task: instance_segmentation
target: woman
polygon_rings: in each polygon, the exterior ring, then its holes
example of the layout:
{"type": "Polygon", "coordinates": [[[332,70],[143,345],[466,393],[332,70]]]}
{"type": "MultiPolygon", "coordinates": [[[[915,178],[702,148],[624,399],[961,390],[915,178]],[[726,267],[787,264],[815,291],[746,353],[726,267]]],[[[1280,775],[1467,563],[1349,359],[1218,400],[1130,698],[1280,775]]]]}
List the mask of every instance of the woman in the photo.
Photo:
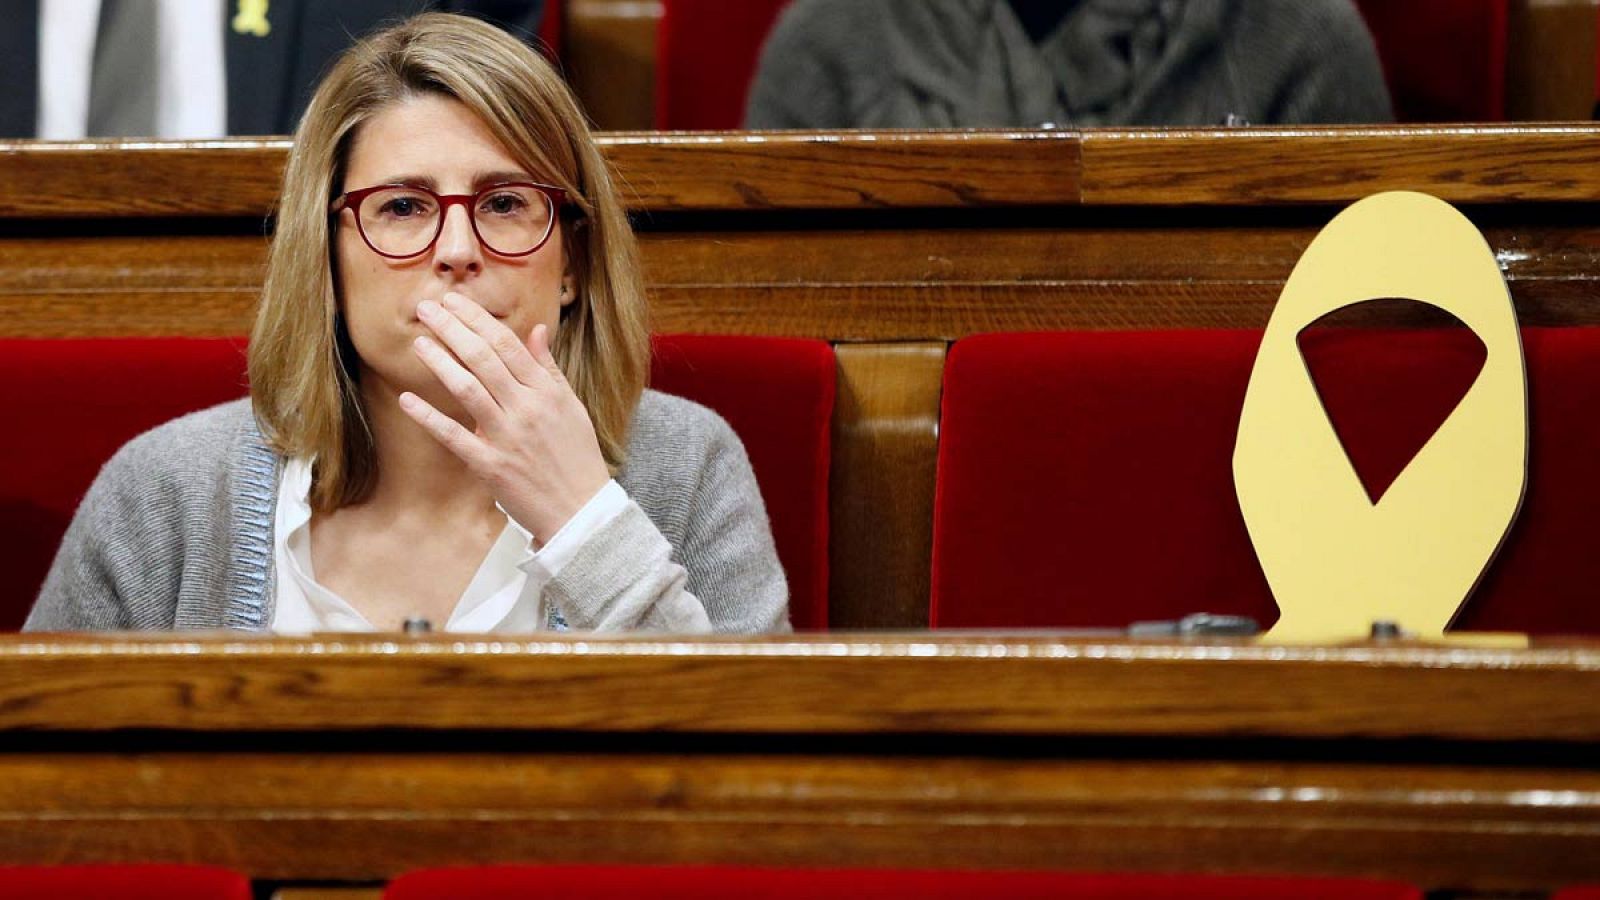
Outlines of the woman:
{"type": "Polygon", "coordinates": [[[376,34],[347,51],[313,96],[290,152],[249,363],[253,397],[177,420],[129,443],[104,468],[77,513],[26,626],[29,630],[237,628],[286,632],[393,629],[413,617],[460,631],[526,631],[544,627],[756,632],[787,629],[786,591],[758,490],[741,446],[723,421],[699,406],[644,390],[649,349],[636,247],[610,176],[572,97],[554,71],[521,42],[472,18],[428,13],[376,34]]]}

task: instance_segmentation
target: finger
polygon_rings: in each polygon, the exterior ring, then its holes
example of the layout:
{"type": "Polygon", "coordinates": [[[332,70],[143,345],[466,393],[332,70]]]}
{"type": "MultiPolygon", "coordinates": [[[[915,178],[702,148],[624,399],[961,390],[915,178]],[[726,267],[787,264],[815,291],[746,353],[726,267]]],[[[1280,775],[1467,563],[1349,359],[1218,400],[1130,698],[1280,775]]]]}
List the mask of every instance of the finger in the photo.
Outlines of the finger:
{"type": "Polygon", "coordinates": [[[414,351],[451,395],[459,401],[480,427],[495,429],[504,410],[477,377],[434,341],[424,336],[418,336],[413,343],[414,351]]]}
{"type": "Polygon", "coordinates": [[[454,313],[435,301],[423,300],[417,307],[418,318],[481,384],[492,398],[502,406],[510,402],[518,383],[489,343],[469,327],[454,313]]]}
{"type": "Polygon", "coordinates": [[[559,383],[565,381],[564,374],[554,358],[549,346],[549,329],[544,323],[535,326],[529,338],[528,348],[534,362],[542,368],[555,380],[559,383]]]}
{"type": "Polygon", "coordinates": [[[512,330],[471,298],[455,292],[447,292],[440,301],[441,305],[486,343],[512,376],[524,384],[528,384],[535,364],[527,348],[512,330]]]}
{"type": "Polygon", "coordinates": [[[399,398],[399,404],[404,412],[435,439],[475,471],[487,469],[488,448],[483,441],[459,423],[412,392],[403,392],[399,398]]]}

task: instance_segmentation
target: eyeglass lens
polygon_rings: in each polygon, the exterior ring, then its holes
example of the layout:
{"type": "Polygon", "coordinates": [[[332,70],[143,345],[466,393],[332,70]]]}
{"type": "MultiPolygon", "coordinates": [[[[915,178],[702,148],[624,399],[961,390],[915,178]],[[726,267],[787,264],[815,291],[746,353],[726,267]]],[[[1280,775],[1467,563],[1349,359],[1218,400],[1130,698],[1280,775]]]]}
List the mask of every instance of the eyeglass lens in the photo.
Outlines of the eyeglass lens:
{"type": "MultiPolygon", "coordinates": [[[[441,204],[435,195],[425,190],[411,187],[394,187],[377,191],[364,197],[359,204],[358,219],[363,236],[379,252],[394,256],[409,256],[423,253],[441,232],[441,204]]],[[[480,239],[490,250],[503,255],[525,254],[540,244],[547,238],[553,219],[553,204],[548,195],[530,186],[507,185],[490,188],[476,195],[469,207],[472,222],[480,239]]]]}

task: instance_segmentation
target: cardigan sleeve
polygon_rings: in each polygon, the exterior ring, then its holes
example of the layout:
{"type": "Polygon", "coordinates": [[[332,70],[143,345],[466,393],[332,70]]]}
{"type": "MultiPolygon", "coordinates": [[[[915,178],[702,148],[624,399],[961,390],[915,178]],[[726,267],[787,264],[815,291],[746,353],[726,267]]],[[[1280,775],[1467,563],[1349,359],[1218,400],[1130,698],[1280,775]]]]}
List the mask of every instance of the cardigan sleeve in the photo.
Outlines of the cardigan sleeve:
{"type": "MultiPolygon", "coordinates": [[[[149,557],[148,547],[168,542],[149,520],[151,505],[147,503],[136,458],[141,448],[136,443],[123,448],[102,469],[74,515],[36,601],[23,627],[24,631],[100,631],[171,628],[171,621],[152,621],[135,608],[141,597],[160,596],[171,592],[160,584],[165,566],[139,566],[136,561],[149,557]]],[[[170,615],[171,603],[151,606],[165,606],[170,615]]]]}
{"type": "Polygon", "coordinates": [[[546,595],[570,627],[583,630],[640,630],[683,633],[763,633],[788,631],[787,589],[756,480],[741,444],[728,426],[716,418],[699,459],[698,477],[686,497],[681,538],[675,548],[636,500],[594,533],[546,586],[546,595]]]}

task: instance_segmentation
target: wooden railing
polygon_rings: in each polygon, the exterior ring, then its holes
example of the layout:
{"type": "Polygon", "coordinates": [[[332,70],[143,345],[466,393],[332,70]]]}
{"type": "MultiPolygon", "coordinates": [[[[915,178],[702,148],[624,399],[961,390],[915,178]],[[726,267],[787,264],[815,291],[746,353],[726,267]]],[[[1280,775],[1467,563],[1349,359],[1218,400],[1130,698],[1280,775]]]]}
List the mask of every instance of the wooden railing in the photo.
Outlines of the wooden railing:
{"type": "MultiPolygon", "coordinates": [[[[947,343],[973,333],[1004,330],[1261,327],[1300,252],[1339,207],[1381,189],[1422,189],[1463,206],[1495,251],[1525,325],[1600,324],[1600,126],[1526,127],[1243,129],[1164,131],[612,134],[601,139],[626,188],[642,240],[655,326],[659,331],[812,336],[837,347],[840,385],[835,434],[831,623],[839,627],[912,627],[926,623],[939,385],[947,343]]],[[[267,226],[287,145],[280,142],[223,141],[203,144],[0,144],[0,336],[235,335],[246,331],[263,270],[267,226]]]]}
{"type": "Polygon", "coordinates": [[[225,864],[262,879],[376,881],[429,865],[528,861],[1098,869],[1358,875],[1403,878],[1429,888],[1538,890],[1600,877],[1599,649],[1579,644],[1500,650],[1397,644],[1302,648],[1081,637],[905,634],[760,640],[670,638],[519,640],[358,636],[313,640],[188,636],[0,636],[0,863],[160,860],[225,864]]]}

